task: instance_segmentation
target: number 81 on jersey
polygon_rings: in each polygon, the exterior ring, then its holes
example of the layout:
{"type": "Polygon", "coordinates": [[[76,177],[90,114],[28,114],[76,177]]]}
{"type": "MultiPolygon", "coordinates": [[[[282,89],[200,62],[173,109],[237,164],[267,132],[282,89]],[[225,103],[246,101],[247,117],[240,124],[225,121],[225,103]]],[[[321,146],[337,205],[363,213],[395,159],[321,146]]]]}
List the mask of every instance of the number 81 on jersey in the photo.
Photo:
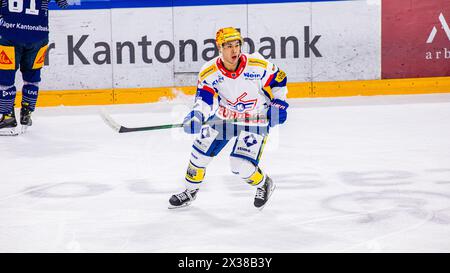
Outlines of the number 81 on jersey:
{"type": "MultiPolygon", "coordinates": [[[[23,12],[24,2],[24,0],[8,0],[8,7],[10,12],[21,13],[23,12]]],[[[25,9],[25,14],[35,15],[39,15],[39,10],[36,9],[36,0],[30,0],[30,7],[25,9]]]]}

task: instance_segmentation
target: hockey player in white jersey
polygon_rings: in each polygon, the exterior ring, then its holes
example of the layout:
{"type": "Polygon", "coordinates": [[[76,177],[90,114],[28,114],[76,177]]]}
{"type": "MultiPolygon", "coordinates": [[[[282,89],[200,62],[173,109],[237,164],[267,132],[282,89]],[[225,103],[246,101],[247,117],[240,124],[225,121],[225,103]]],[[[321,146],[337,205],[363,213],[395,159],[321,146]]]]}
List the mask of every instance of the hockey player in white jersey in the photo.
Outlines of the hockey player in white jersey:
{"type": "Polygon", "coordinates": [[[259,163],[270,127],[286,122],[288,105],[286,101],[287,89],[287,75],[275,65],[267,61],[258,53],[250,54],[242,53],[241,48],[243,40],[238,30],[231,27],[219,29],[216,35],[216,43],[220,53],[219,56],[208,62],[202,68],[198,77],[198,83],[194,106],[183,122],[185,133],[197,134],[187,169],[185,182],[186,190],[171,197],[169,201],[169,208],[177,208],[189,205],[196,197],[205,176],[207,166],[220,152],[230,140],[234,140],[234,146],[230,155],[230,163],[231,171],[249,184],[256,187],[256,193],[253,206],[262,209],[275,189],[275,185],[271,178],[259,167],[259,163]]]}

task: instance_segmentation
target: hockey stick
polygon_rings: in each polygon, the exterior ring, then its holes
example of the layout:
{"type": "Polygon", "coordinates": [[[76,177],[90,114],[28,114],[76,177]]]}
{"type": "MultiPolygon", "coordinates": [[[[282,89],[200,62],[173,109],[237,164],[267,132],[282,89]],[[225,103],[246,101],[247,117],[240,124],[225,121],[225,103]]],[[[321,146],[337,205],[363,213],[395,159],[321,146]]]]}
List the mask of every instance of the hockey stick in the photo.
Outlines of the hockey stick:
{"type": "MultiPolygon", "coordinates": [[[[138,127],[126,127],[117,123],[117,122],[113,120],[111,116],[102,108],[100,114],[105,123],[109,126],[115,131],[119,133],[124,133],[142,131],[147,131],[164,129],[177,128],[183,127],[183,123],[175,124],[169,124],[152,126],[138,127]]],[[[213,120],[205,122],[204,124],[218,124],[226,122],[227,123],[243,122],[252,121],[264,121],[267,119],[264,115],[260,117],[258,117],[243,119],[217,120],[213,120]]]]}

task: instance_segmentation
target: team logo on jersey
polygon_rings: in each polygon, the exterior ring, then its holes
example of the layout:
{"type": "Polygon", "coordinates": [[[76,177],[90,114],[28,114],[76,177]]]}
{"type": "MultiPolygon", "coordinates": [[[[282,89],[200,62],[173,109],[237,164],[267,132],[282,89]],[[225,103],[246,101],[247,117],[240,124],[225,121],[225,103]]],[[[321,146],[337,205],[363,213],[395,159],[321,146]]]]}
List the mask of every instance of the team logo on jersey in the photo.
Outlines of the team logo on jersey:
{"type": "Polygon", "coordinates": [[[257,99],[247,100],[242,99],[248,94],[245,92],[237,98],[236,101],[232,102],[228,100],[227,101],[227,102],[231,109],[232,109],[240,113],[242,113],[250,111],[254,109],[257,103],[257,99]]]}
{"type": "Polygon", "coordinates": [[[253,73],[247,72],[246,72],[243,74],[245,79],[248,80],[258,80],[262,78],[262,75],[257,73],[251,72],[253,73]]]}
{"type": "Polygon", "coordinates": [[[250,147],[258,143],[256,139],[253,134],[251,134],[247,136],[243,139],[247,147],[250,147]]]}
{"type": "Polygon", "coordinates": [[[37,54],[33,65],[33,69],[39,69],[43,67],[44,66],[45,58],[46,53],[48,48],[48,45],[46,45],[41,48],[37,54]]]}
{"type": "Polygon", "coordinates": [[[280,83],[286,78],[286,73],[284,71],[280,70],[279,71],[275,80],[280,83]]]}
{"type": "Polygon", "coordinates": [[[5,70],[14,70],[15,68],[15,52],[14,47],[10,46],[4,46],[0,45],[0,69],[5,70]]]}
{"type": "Polygon", "coordinates": [[[12,62],[9,58],[4,51],[1,51],[0,56],[0,64],[6,64],[4,65],[12,64],[12,62]]]}
{"type": "Polygon", "coordinates": [[[218,78],[212,82],[212,86],[214,86],[218,85],[218,84],[223,82],[224,81],[224,77],[220,75],[218,75],[218,78]]]}
{"type": "Polygon", "coordinates": [[[37,58],[36,64],[43,65],[45,61],[45,54],[43,54],[38,60],[37,58]]]}

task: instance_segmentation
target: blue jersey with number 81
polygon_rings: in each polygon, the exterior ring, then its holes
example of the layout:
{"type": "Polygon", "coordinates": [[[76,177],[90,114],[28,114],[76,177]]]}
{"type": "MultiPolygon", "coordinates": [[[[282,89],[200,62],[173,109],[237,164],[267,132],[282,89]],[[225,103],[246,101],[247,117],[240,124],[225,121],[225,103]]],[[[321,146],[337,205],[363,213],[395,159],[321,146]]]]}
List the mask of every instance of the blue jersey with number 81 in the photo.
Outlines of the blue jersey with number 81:
{"type": "MultiPolygon", "coordinates": [[[[0,0],[1,4],[0,13],[0,35],[4,38],[15,42],[26,43],[34,42],[48,38],[48,4],[50,0],[0,0]]],[[[57,4],[62,8],[67,6],[67,0],[56,0],[57,4]]]]}

